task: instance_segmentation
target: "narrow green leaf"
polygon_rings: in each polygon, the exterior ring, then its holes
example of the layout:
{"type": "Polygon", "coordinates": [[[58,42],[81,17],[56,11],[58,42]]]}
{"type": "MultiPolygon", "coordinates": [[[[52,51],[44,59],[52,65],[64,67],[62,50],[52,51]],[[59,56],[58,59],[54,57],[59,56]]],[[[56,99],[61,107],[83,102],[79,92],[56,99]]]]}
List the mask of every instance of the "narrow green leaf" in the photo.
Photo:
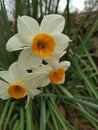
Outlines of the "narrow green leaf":
{"type": "Polygon", "coordinates": [[[6,101],[3,112],[2,113],[0,119],[0,129],[2,129],[2,126],[7,113],[9,106],[9,105],[11,101],[12,100],[7,100],[9,101],[6,101]]]}
{"type": "Polygon", "coordinates": [[[40,130],[46,130],[46,107],[45,100],[41,98],[41,105],[40,118],[40,130]]]}
{"type": "Polygon", "coordinates": [[[20,108],[20,130],[24,130],[25,128],[25,124],[24,113],[24,109],[22,108],[20,108]]]}
{"type": "Polygon", "coordinates": [[[12,104],[11,102],[11,105],[9,109],[8,114],[7,114],[4,126],[4,130],[6,130],[7,126],[11,116],[15,103],[14,101],[12,104]]]}

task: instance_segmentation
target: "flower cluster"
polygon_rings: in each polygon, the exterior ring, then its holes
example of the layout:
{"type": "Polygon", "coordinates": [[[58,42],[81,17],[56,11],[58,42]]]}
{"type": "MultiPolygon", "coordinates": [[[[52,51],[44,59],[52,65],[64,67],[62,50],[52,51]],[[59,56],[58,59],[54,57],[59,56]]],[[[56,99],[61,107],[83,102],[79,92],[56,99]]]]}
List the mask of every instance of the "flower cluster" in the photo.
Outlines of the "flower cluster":
{"type": "Polygon", "coordinates": [[[56,84],[60,84],[64,83],[65,77],[65,72],[68,68],[70,66],[70,62],[68,61],[64,61],[60,62],[60,58],[66,53],[65,49],[67,48],[70,40],[67,36],[62,33],[65,24],[65,20],[64,19],[61,15],[53,14],[52,15],[48,15],[44,16],[40,25],[38,23],[35,19],[32,18],[27,16],[18,16],[17,21],[17,25],[18,33],[11,37],[8,41],[6,45],[6,48],[9,52],[14,51],[21,50],[18,60],[12,64],[10,66],[8,71],[0,71],[0,98],[5,99],[12,97],[16,99],[18,99],[23,98],[26,94],[29,98],[33,98],[36,94],[37,95],[41,92],[39,88],[44,87],[51,83],[56,84]],[[47,64],[43,64],[43,60],[45,63],[47,64]]]}

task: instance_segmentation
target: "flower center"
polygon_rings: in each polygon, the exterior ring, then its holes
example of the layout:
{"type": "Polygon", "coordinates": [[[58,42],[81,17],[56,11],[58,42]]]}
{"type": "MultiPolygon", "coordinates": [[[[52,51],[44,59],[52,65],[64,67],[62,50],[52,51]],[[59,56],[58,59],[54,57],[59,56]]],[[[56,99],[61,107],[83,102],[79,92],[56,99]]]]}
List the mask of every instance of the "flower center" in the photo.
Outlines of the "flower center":
{"type": "Polygon", "coordinates": [[[44,49],[45,48],[45,44],[41,41],[39,39],[38,44],[38,48],[40,49],[44,49]]]}
{"type": "Polygon", "coordinates": [[[32,42],[32,50],[36,55],[43,56],[48,56],[52,54],[55,48],[55,42],[52,36],[49,35],[44,33],[41,33],[37,34],[34,38],[32,42]]]}
{"type": "Polygon", "coordinates": [[[16,99],[19,99],[23,97],[25,93],[25,89],[23,84],[16,82],[14,83],[9,85],[8,90],[8,94],[12,97],[16,99]]]}
{"type": "Polygon", "coordinates": [[[62,68],[58,68],[57,71],[53,70],[50,71],[50,75],[49,75],[51,83],[57,84],[63,80],[64,76],[64,69],[62,68]]]}

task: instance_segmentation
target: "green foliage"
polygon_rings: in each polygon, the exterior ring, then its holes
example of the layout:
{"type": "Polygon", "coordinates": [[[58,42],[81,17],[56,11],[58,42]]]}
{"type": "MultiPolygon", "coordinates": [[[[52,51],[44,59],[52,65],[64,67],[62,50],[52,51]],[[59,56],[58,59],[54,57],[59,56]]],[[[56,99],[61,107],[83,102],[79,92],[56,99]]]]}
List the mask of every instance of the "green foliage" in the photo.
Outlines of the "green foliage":
{"type": "MultiPolygon", "coordinates": [[[[98,120],[96,114],[98,110],[98,68],[94,60],[94,52],[91,52],[92,47],[90,39],[94,33],[95,29],[98,28],[98,13],[92,20],[91,25],[87,28],[85,33],[82,35],[78,34],[82,27],[90,16],[92,12],[93,8],[88,12],[86,12],[79,25],[76,27],[74,32],[72,34],[71,32],[73,28],[73,23],[70,12],[69,7],[69,0],[68,0],[63,13],[62,14],[66,19],[66,25],[63,33],[66,33],[72,40],[69,47],[67,54],[62,58],[67,59],[71,62],[71,66],[66,73],[66,82],[62,86],[58,85],[59,86],[50,85],[43,89],[43,93],[36,97],[35,97],[33,101],[31,100],[26,110],[25,107],[26,98],[20,100],[16,100],[10,99],[7,101],[0,100],[0,130],[38,130],[75,130],[79,130],[79,127],[74,120],[74,110],[78,112],[81,116],[83,118],[88,121],[91,126],[98,130],[98,120]],[[67,116],[63,116],[59,108],[60,105],[62,105],[64,110],[67,114],[67,116]],[[78,39],[78,45],[73,45],[76,39],[78,39]],[[76,46],[73,48],[70,46],[76,46]]],[[[55,13],[59,13],[58,11],[58,7],[60,0],[56,0],[53,4],[53,0],[31,0],[33,1],[27,0],[15,0],[15,22],[14,29],[16,34],[17,30],[17,24],[16,20],[18,15],[28,15],[35,18],[40,22],[43,16],[47,14],[55,13]]],[[[0,25],[0,70],[8,69],[9,65],[16,60],[18,55],[16,52],[10,53],[6,51],[6,42],[14,33],[11,31],[6,9],[4,2],[0,0],[0,2],[2,17],[0,25]]]]}

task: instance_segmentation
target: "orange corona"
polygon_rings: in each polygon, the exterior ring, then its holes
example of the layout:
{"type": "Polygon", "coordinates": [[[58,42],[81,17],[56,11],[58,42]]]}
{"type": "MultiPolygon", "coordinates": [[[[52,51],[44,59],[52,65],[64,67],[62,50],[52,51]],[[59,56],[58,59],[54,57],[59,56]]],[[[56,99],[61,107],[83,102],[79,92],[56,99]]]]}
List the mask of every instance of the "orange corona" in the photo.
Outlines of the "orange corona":
{"type": "Polygon", "coordinates": [[[63,68],[59,68],[55,71],[56,70],[51,70],[50,73],[50,75],[49,75],[51,83],[57,84],[63,80],[64,76],[64,69],[63,68]]]}
{"type": "Polygon", "coordinates": [[[34,53],[35,54],[41,56],[48,56],[52,54],[55,48],[55,42],[52,36],[49,35],[44,33],[40,33],[38,34],[34,37],[34,38],[32,42],[32,50],[34,53]]]}
{"type": "Polygon", "coordinates": [[[8,90],[8,94],[12,97],[16,99],[22,98],[25,94],[25,89],[23,85],[23,84],[16,82],[14,83],[9,85],[8,90]]]}

